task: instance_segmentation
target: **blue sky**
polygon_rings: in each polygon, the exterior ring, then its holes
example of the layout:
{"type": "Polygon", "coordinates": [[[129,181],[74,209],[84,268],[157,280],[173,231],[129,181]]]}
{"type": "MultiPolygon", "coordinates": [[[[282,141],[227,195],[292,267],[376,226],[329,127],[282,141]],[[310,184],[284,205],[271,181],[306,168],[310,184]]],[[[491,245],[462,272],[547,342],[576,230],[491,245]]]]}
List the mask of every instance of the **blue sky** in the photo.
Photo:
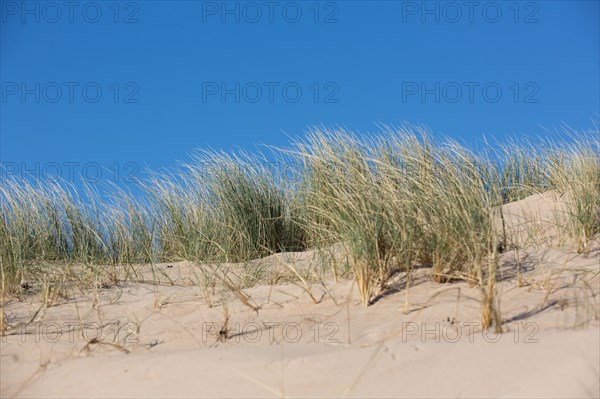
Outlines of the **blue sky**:
{"type": "Polygon", "coordinates": [[[64,176],[70,168],[79,174],[87,163],[110,169],[103,176],[135,174],[146,166],[155,169],[173,166],[197,148],[230,149],[237,146],[250,149],[257,143],[282,146],[314,125],[339,126],[362,132],[377,132],[377,124],[423,123],[433,130],[471,143],[483,136],[544,134],[542,127],[553,129],[564,123],[574,128],[590,128],[600,118],[599,1],[408,2],[404,1],[272,2],[131,1],[27,2],[1,0],[1,72],[0,161],[14,170],[44,170],[64,176]]]}

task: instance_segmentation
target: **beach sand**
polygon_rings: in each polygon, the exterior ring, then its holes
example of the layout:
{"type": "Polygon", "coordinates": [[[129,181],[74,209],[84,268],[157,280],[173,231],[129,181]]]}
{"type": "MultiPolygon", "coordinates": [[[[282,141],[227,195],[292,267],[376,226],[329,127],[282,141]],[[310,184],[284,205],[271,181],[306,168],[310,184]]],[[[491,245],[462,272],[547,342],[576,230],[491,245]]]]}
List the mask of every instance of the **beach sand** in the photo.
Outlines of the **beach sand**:
{"type": "MultiPolygon", "coordinates": [[[[415,268],[407,290],[405,273],[399,273],[370,307],[361,306],[355,282],[326,275],[321,282],[310,282],[307,287],[286,277],[286,262],[300,271],[318,270],[323,261],[316,252],[274,255],[250,265],[264,268],[273,281],[242,290],[256,310],[251,309],[231,293],[199,285],[198,265],[188,262],[158,264],[144,271],[148,281],[160,277],[160,286],[142,280],[104,288],[94,293],[81,293],[44,309],[38,295],[26,295],[7,304],[5,311],[10,328],[0,342],[1,397],[449,397],[579,397],[600,398],[600,247],[596,243],[587,256],[576,253],[571,244],[551,241],[557,237],[550,237],[547,245],[530,246],[501,254],[498,289],[504,334],[480,330],[481,289],[460,281],[440,285],[431,280],[429,268],[415,268]]],[[[556,211],[547,193],[506,205],[506,222],[513,227],[537,211],[537,218],[551,220],[556,211]]],[[[550,226],[541,227],[540,234],[556,235],[550,226]]]]}

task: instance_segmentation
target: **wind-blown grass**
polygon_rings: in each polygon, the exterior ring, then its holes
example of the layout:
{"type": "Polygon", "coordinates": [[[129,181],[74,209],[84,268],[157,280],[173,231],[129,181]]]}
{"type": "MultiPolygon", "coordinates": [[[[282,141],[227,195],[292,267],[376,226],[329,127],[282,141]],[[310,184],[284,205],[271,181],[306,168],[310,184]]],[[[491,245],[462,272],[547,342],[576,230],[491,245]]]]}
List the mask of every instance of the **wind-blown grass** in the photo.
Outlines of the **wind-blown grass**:
{"type": "Polygon", "coordinates": [[[562,142],[513,142],[487,146],[475,152],[449,139],[437,140],[424,128],[408,127],[399,129],[387,129],[378,136],[361,136],[342,131],[314,130],[287,149],[274,150],[277,158],[296,164],[293,171],[269,167],[264,156],[244,153],[198,152],[176,172],[151,174],[142,184],[142,192],[137,196],[113,186],[108,200],[88,186],[81,195],[72,185],[58,180],[35,182],[3,177],[0,187],[0,266],[3,296],[19,291],[19,284],[32,276],[32,270],[44,271],[44,264],[100,265],[93,270],[108,274],[114,282],[128,277],[118,272],[123,265],[163,261],[242,262],[276,253],[341,244],[347,250],[363,304],[367,305],[382,292],[391,276],[398,271],[408,272],[416,263],[431,267],[433,280],[443,282],[461,278],[481,287],[484,300],[483,318],[487,327],[498,319],[494,296],[498,254],[509,246],[505,230],[498,231],[496,221],[503,218],[501,205],[545,190],[555,190],[565,198],[567,210],[562,228],[580,252],[588,252],[590,244],[600,232],[600,170],[597,132],[578,135],[562,142]]]}
{"type": "Polygon", "coordinates": [[[303,158],[305,183],[301,192],[309,219],[304,221],[308,229],[333,242],[343,242],[351,256],[355,275],[363,303],[368,304],[377,291],[381,291],[391,274],[397,270],[407,271],[415,262],[431,265],[434,279],[441,282],[460,277],[483,283],[482,265],[484,259],[498,244],[493,233],[493,211],[501,201],[500,194],[481,173],[481,162],[476,156],[453,142],[436,145],[424,130],[417,135],[405,130],[388,132],[385,139],[363,139],[343,133],[317,133],[309,136],[306,144],[298,144],[296,153],[303,158]]]}
{"type": "Polygon", "coordinates": [[[291,196],[290,183],[282,173],[276,173],[267,165],[266,160],[243,153],[235,155],[212,152],[202,152],[195,155],[192,162],[184,165],[185,172],[178,175],[156,175],[146,187],[155,205],[154,212],[157,219],[163,258],[167,260],[185,259],[207,261],[225,261],[236,262],[258,258],[277,252],[301,250],[305,249],[304,229],[294,219],[293,195],[291,196]]]}

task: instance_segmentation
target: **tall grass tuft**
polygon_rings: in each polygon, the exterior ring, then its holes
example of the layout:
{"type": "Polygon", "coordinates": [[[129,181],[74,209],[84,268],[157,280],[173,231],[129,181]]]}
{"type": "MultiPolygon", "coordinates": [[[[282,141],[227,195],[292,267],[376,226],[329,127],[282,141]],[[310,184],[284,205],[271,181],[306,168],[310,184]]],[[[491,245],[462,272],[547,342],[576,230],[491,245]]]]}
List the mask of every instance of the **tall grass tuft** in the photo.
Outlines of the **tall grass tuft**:
{"type": "Polygon", "coordinates": [[[290,187],[291,183],[282,170],[271,168],[264,158],[243,153],[233,155],[215,152],[198,152],[193,157],[193,161],[184,165],[184,172],[177,175],[156,175],[147,187],[155,207],[155,212],[163,255],[168,259],[189,259],[207,261],[220,261],[239,262],[265,256],[276,252],[302,250],[306,248],[303,229],[294,219],[294,195],[290,187]]]}
{"type": "Polygon", "coordinates": [[[66,266],[79,265],[100,265],[95,270],[101,272],[111,270],[111,279],[116,280],[115,269],[106,266],[139,263],[148,263],[154,260],[154,240],[147,207],[143,206],[140,200],[118,188],[112,201],[104,199],[91,186],[85,185],[82,194],[70,183],[58,179],[35,181],[5,177],[0,186],[0,262],[4,292],[12,292],[22,282],[35,277],[36,272],[44,273],[44,265],[62,264],[66,266]]]}
{"type": "Polygon", "coordinates": [[[441,282],[456,278],[466,278],[479,283],[483,282],[482,265],[484,259],[497,244],[492,233],[494,227],[492,211],[501,201],[500,193],[491,186],[490,175],[483,175],[484,160],[453,142],[435,143],[427,129],[420,129],[416,134],[406,129],[387,131],[383,138],[362,138],[343,132],[318,132],[310,134],[305,142],[296,143],[296,154],[302,160],[304,182],[301,193],[307,216],[304,220],[307,230],[317,234],[325,244],[342,241],[353,259],[353,271],[358,284],[362,302],[366,305],[383,290],[388,279],[397,270],[408,270],[414,262],[430,265],[434,279],[441,282]]]}
{"type": "Polygon", "coordinates": [[[551,164],[548,170],[548,177],[552,186],[565,198],[567,223],[564,227],[568,236],[576,242],[578,253],[589,254],[591,241],[600,233],[600,135],[597,134],[595,139],[591,136],[574,135],[572,143],[565,147],[555,147],[551,153],[551,164]]]}

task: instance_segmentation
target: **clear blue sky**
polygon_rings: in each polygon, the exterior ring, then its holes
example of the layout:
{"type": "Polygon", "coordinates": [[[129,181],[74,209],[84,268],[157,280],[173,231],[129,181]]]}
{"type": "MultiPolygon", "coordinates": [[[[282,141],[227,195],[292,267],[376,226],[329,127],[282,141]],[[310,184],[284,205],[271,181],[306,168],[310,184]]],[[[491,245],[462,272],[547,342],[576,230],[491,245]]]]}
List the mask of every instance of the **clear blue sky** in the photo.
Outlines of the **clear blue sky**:
{"type": "Polygon", "coordinates": [[[342,126],[363,132],[377,131],[377,123],[396,124],[403,122],[428,124],[433,130],[472,143],[484,134],[501,137],[507,134],[543,134],[540,125],[551,129],[565,123],[574,128],[591,128],[600,115],[599,1],[402,2],[384,1],[293,2],[107,1],[69,3],[1,0],[1,71],[0,161],[27,168],[54,163],[66,169],[69,162],[93,162],[109,169],[117,163],[121,173],[134,172],[127,162],[154,169],[173,166],[199,146],[226,150],[236,146],[247,148],[259,143],[281,146],[313,125],[342,126]]]}

